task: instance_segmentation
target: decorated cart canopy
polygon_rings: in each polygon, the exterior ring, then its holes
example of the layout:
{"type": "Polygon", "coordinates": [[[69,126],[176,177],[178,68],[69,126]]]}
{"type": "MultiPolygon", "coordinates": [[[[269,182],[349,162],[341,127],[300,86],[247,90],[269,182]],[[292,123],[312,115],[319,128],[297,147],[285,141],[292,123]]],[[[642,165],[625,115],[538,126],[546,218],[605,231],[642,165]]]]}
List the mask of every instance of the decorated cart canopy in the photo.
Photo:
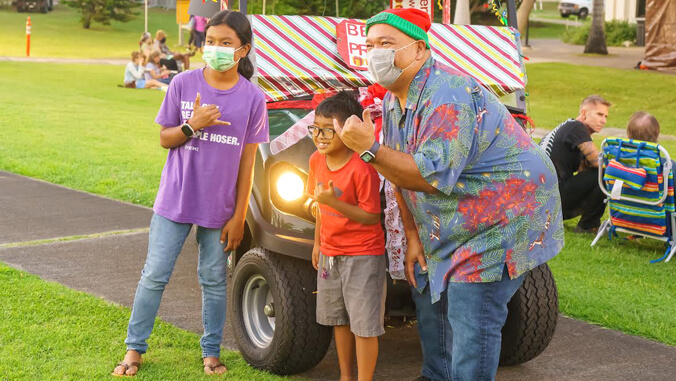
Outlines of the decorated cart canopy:
{"type": "MultiPolygon", "coordinates": [[[[327,90],[351,89],[373,84],[365,68],[365,51],[364,40],[363,21],[329,17],[307,16],[278,16],[252,15],[251,20],[254,33],[258,82],[269,102],[289,99],[327,90]]],[[[441,62],[461,72],[472,76],[499,97],[525,88],[525,81],[521,56],[516,42],[517,35],[514,29],[506,27],[434,24],[429,33],[433,56],[441,62]]]]}

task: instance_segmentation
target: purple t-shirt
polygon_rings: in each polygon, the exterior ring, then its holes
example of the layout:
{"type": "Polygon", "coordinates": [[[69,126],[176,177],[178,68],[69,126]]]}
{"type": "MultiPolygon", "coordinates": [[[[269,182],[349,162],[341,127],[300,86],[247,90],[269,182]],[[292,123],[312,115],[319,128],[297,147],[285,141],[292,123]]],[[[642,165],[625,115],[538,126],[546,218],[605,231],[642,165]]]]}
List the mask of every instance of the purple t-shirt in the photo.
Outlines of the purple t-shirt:
{"type": "Polygon", "coordinates": [[[181,72],[172,80],[155,122],[166,127],[179,126],[191,117],[196,94],[200,92],[202,105],[216,104],[222,115],[219,119],[228,122],[232,125],[213,125],[198,131],[184,144],[169,150],[154,208],[155,213],[178,223],[190,223],[209,228],[221,228],[233,216],[236,200],[236,185],[240,159],[246,143],[265,143],[269,141],[269,130],[265,97],[259,88],[242,76],[233,88],[225,91],[216,89],[207,84],[202,69],[181,72]]]}

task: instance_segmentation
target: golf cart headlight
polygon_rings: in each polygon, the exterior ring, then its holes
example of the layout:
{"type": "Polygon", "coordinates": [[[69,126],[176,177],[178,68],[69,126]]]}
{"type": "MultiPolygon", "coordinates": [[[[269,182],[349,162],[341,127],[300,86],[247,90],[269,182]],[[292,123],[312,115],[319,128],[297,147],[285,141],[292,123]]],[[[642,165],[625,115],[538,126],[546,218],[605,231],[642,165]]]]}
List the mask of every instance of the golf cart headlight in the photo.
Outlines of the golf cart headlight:
{"type": "Polygon", "coordinates": [[[284,200],[289,202],[298,200],[302,197],[304,193],[305,185],[303,180],[298,174],[291,172],[286,172],[280,175],[276,183],[276,189],[280,197],[284,200]]]}

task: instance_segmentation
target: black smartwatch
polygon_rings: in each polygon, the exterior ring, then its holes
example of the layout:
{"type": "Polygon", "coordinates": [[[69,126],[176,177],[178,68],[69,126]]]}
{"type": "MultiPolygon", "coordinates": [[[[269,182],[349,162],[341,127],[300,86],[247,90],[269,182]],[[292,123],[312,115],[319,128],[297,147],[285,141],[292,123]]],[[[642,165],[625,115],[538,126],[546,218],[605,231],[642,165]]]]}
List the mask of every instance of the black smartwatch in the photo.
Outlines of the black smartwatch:
{"type": "Polygon", "coordinates": [[[195,132],[193,128],[187,123],[184,123],[181,127],[182,132],[188,137],[191,137],[195,132]]]}
{"type": "Polygon", "coordinates": [[[360,156],[361,160],[365,162],[365,163],[369,163],[373,161],[377,152],[380,147],[380,143],[376,140],[369,150],[363,152],[360,156]]]}

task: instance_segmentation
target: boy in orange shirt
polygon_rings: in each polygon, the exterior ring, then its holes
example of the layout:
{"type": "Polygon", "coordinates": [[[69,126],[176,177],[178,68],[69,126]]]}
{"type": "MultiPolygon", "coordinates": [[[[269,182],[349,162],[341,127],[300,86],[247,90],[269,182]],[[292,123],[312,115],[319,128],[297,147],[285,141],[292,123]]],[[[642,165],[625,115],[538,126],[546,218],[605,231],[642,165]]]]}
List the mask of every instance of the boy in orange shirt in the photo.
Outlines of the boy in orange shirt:
{"type": "Polygon", "coordinates": [[[318,270],[317,295],[317,323],[333,327],[341,374],[341,381],[353,380],[355,350],[356,354],[359,381],[372,380],[378,354],[378,337],[384,333],[384,310],[386,287],[386,267],[384,235],[380,222],[380,210],[379,178],[375,169],[364,161],[343,143],[333,128],[334,118],[342,125],[352,115],[362,115],[362,106],[348,93],[340,93],[321,102],[316,108],[314,124],[308,128],[318,149],[311,157],[308,181],[308,194],[319,203],[312,257],[313,266],[318,270]]]}

